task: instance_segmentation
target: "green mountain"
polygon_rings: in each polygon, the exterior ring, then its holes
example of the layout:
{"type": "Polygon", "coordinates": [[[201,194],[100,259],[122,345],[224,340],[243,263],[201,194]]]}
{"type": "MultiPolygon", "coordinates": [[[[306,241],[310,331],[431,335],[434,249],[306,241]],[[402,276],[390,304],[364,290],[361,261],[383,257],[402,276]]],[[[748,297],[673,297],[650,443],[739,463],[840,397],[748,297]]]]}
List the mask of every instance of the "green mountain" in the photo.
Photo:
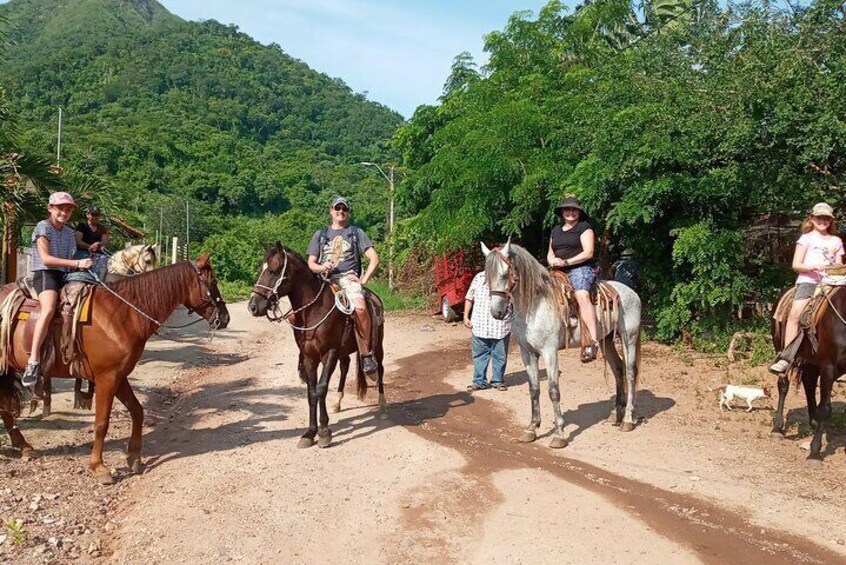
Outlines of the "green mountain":
{"type": "Polygon", "coordinates": [[[383,184],[358,162],[391,158],[384,147],[403,119],[398,114],[351,91],[342,81],[317,72],[285,53],[278,45],[263,46],[234,27],[213,21],[187,22],[172,14],[154,0],[13,0],[0,6],[0,17],[10,21],[12,45],[2,65],[0,80],[14,109],[26,150],[44,155],[55,154],[58,106],[63,107],[62,161],[107,179],[122,191],[123,197],[110,205],[140,224],[158,225],[162,211],[181,209],[177,204],[189,199],[199,211],[192,239],[223,230],[219,216],[252,216],[293,212],[323,213],[329,196],[339,192],[357,198],[356,221],[379,234],[383,228],[386,196],[383,184]]]}

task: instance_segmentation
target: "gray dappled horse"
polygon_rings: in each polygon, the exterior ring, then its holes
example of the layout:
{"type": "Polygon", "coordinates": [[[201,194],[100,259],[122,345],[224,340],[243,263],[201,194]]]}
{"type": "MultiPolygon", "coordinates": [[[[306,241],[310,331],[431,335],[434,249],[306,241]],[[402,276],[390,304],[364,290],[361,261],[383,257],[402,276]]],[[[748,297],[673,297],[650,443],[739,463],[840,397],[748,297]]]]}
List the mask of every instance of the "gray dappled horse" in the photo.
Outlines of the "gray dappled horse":
{"type": "MultiPolygon", "coordinates": [[[[570,331],[570,344],[564,343],[568,332],[559,304],[552,276],[529,252],[510,241],[502,247],[490,251],[482,242],[482,250],[486,257],[485,268],[486,277],[491,293],[491,315],[497,319],[504,319],[508,312],[509,299],[513,304],[512,332],[521,348],[522,359],[528,374],[533,417],[519,439],[523,442],[533,442],[537,437],[537,429],[540,424],[538,359],[543,357],[547,370],[550,397],[554,410],[554,433],[550,443],[550,448],[563,448],[568,444],[563,432],[564,421],[560,407],[558,351],[568,346],[578,348],[580,344],[580,330],[570,331]]],[[[609,421],[621,425],[622,432],[634,430],[634,400],[640,361],[640,340],[641,302],[639,296],[625,284],[607,281],[619,293],[619,313],[616,328],[599,327],[598,337],[604,340],[604,355],[616,378],[616,397],[609,421]],[[614,342],[615,335],[621,337],[623,357],[618,354],[614,342]]],[[[598,315],[597,320],[603,320],[603,315],[598,315]]]]}

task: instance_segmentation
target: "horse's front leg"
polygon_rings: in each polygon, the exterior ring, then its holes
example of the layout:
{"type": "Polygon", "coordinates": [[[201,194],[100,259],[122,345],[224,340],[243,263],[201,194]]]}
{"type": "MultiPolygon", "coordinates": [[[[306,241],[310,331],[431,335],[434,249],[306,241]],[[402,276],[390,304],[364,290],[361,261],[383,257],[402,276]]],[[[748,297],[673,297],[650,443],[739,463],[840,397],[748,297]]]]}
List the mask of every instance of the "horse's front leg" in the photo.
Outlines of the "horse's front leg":
{"type": "Polygon", "coordinates": [[[298,448],[304,448],[311,447],[314,443],[314,438],[317,433],[317,367],[320,360],[314,360],[309,357],[303,356],[300,372],[307,385],[307,394],[309,406],[309,426],[306,432],[300,439],[298,443],[298,448]]]}
{"type": "Polygon", "coordinates": [[[338,395],[336,401],[333,405],[333,412],[337,413],[341,411],[341,404],[344,397],[344,391],[346,380],[350,365],[350,355],[345,356],[341,356],[339,360],[340,374],[338,389],[338,395]]]}
{"type": "Polygon", "coordinates": [[[785,400],[789,389],[789,380],[787,374],[779,375],[777,386],[779,395],[773,427],[771,432],[771,436],[777,438],[783,438],[785,432],[784,409],[785,400]]]}
{"type": "Polygon", "coordinates": [[[835,374],[835,368],[832,364],[824,365],[819,368],[819,376],[820,400],[817,409],[817,426],[814,432],[810,448],[810,452],[807,458],[808,464],[816,464],[821,462],[822,435],[825,433],[828,420],[831,414],[831,394],[833,383],[839,375],[835,374]]]}
{"type": "Polygon", "coordinates": [[[142,440],[142,435],[144,415],[143,408],[135,395],[127,378],[123,378],[118,386],[116,393],[117,398],[123,403],[130,413],[132,422],[132,427],[131,436],[127,448],[127,464],[131,472],[135,474],[140,474],[144,471],[141,458],[142,440]]]}
{"type": "Polygon", "coordinates": [[[537,430],[541,423],[539,403],[539,380],[538,355],[528,351],[521,343],[521,357],[527,372],[529,384],[532,414],[531,421],[519,438],[519,442],[528,443],[533,442],[537,437],[537,430]]]}
{"type": "Polygon", "coordinates": [[[15,420],[12,415],[5,412],[0,412],[0,416],[9,435],[12,447],[21,451],[21,460],[28,461],[38,456],[35,450],[24,438],[20,430],[15,424],[15,420]]]}
{"type": "Polygon", "coordinates": [[[567,441],[563,433],[564,421],[560,405],[561,394],[560,396],[558,362],[557,339],[544,353],[544,359],[547,370],[549,393],[549,397],[552,403],[554,420],[554,431],[549,446],[550,448],[559,449],[567,446],[567,441]]]}
{"type": "Polygon", "coordinates": [[[318,446],[324,448],[330,445],[332,436],[331,431],[328,427],[329,419],[326,403],[326,398],[331,376],[335,369],[338,359],[338,350],[332,349],[324,356],[321,376],[316,388],[316,392],[319,410],[318,446]]]}
{"type": "Polygon", "coordinates": [[[105,465],[103,459],[103,451],[105,439],[108,431],[112,408],[117,386],[117,377],[113,373],[97,377],[97,385],[94,438],[94,442],[90,458],[90,469],[96,480],[102,484],[112,484],[114,481],[109,470],[105,465]]]}
{"type": "Polygon", "coordinates": [[[620,425],[623,420],[625,404],[624,396],[625,392],[623,360],[620,357],[616,349],[613,335],[608,335],[605,339],[605,347],[604,356],[615,378],[616,390],[612,408],[607,421],[613,425],[620,425]]]}

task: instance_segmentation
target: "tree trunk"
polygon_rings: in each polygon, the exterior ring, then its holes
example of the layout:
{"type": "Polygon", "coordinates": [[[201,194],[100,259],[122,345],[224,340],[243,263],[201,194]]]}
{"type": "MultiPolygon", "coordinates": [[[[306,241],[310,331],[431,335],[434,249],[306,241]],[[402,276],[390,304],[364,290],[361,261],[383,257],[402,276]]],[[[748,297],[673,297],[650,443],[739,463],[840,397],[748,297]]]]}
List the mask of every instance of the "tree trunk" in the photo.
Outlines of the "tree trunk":
{"type": "Polygon", "coordinates": [[[17,225],[16,210],[13,202],[6,202],[6,221],[3,226],[2,241],[2,263],[0,266],[2,269],[2,280],[3,284],[14,282],[17,277],[17,225]]]}

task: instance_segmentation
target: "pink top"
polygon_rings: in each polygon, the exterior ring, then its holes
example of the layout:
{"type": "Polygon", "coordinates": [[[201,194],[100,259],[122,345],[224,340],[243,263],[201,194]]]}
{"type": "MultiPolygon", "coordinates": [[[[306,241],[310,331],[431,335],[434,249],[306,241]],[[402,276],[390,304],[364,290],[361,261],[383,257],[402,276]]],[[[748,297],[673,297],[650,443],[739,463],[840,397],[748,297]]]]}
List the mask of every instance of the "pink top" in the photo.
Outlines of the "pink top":
{"type": "MultiPolygon", "coordinates": [[[[845,254],[843,244],[840,238],[836,236],[828,236],[824,237],[814,230],[804,234],[797,240],[797,245],[803,245],[806,249],[806,253],[802,263],[807,265],[818,264],[832,265],[838,263],[837,259],[845,254]]],[[[822,275],[817,272],[803,272],[798,275],[796,284],[806,283],[819,284],[822,279],[822,275]]]]}

